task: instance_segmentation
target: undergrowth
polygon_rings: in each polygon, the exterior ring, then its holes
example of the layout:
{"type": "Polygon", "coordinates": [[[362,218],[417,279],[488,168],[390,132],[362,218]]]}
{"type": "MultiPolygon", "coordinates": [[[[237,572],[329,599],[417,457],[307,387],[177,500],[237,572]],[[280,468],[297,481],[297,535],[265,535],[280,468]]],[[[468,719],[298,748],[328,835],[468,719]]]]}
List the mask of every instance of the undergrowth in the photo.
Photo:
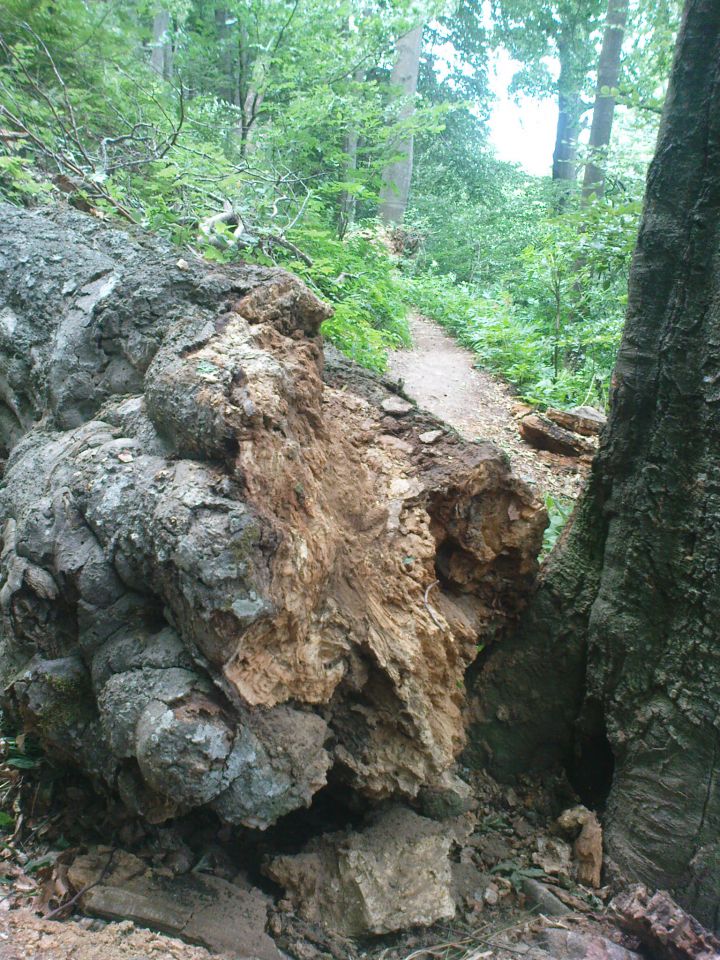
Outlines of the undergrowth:
{"type": "Polygon", "coordinates": [[[572,500],[564,498],[556,498],[547,492],[544,498],[546,508],[548,515],[548,524],[544,532],[542,548],[540,554],[540,560],[544,559],[549,555],[559,538],[571,515],[574,505],[572,500]]]}
{"type": "Polygon", "coordinates": [[[627,277],[639,212],[638,205],[602,202],[561,219],[549,217],[513,264],[508,264],[505,275],[485,287],[458,281],[452,274],[418,273],[408,281],[409,295],[418,310],[447,328],[459,342],[477,354],[479,365],[508,379],[523,399],[540,406],[570,407],[587,404],[602,408],[607,404],[609,384],[624,320],[627,277]]]}
{"type": "Polygon", "coordinates": [[[298,229],[294,237],[297,243],[312,259],[312,267],[293,257],[282,258],[283,264],[302,277],[315,292],[333,306],[334,314],[323,326],[323,334],[341,350],[361,365],[382,373],[387,368],[387,350],[410,346],[410,336],[407,319],[409,305],[407,284],[394,258],[390,256],[378,237],[378,231],[372,225],[349,234],[342,240],[336,238],[319,217],[316,222],[298,229]]]}

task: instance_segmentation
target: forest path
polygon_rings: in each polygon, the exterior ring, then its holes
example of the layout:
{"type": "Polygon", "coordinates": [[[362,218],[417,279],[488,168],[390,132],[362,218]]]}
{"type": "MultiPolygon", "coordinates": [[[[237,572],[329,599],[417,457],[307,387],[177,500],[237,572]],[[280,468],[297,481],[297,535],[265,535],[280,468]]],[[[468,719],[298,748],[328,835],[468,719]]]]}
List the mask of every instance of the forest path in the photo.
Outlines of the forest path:
{"type": "Polygon", "coordinates": [[[576,461],[532,448],[521,439],[512,410],[517,400],[507,384],[485,371],[475,367],[476,355],[462,347],[431,320],[413,313],[408,320],[414,347],[390,352],[388,375],[403,381],[404,389],[408,396],[453,427],[468,440],[490,440],[503,449],[509,456],[517,474],[542,494],[549,493],[555,497],[577,498],[587,470],[576,461]]]}

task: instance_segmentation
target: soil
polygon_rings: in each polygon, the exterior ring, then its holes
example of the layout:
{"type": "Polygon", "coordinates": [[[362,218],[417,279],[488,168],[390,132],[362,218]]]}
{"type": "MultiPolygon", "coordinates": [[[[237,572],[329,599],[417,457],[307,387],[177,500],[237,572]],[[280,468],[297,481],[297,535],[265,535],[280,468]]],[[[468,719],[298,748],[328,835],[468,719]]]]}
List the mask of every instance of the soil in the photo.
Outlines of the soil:
{"type": "Polygon", "coordinates": [[[107,924],[87,918],[62,922],[40,919],[27,908],[0,914],[0,960],[223,960],[222,956],[173,938],[137,927],[129,921],[107,924]]]}
{"type": "Polygon", "coordinates": [[[509,385],[476,366],[477,358],[440,329],[432,320],[415,314],[409,319],[414,348],[390,353],[388,376],[401,380],[405,393],[419,404],[452,426],[467,440],[491,440],[508,455],[518,475],[540,493],[575,500],[581,491],[588,467],[575,459],[533,449],[521,439],[513,411],[519,401],[509,385]]]}

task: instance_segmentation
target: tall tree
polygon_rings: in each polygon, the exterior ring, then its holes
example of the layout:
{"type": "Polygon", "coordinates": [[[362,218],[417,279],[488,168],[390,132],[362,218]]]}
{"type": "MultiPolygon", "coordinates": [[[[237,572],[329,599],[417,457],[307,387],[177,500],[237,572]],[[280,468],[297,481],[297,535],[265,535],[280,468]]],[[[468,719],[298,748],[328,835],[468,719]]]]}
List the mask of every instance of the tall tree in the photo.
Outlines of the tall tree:
{"type": "MultiPolygon", "coordinates": [[[[379,213],[381,220],[386,224],[399,224],[403,221],[409,195],[412,176],[414,143],[413,134],[404,127],[401,137],[394,145],[396,158],[383,169],[379,213]]],[[[396,60],[390,80],[393,91],[401,100],[398,121],[402,128],[412,116],[415,109],[414,99],[417,88],[422,40],[423,26],[419,25],[400,37],[397,43],[396,60]]]]}
{"type": "Polygon", "coordinates": [[[594,34],[598,27],[602,13],[601,0],[494,0],[495,20],[499,38],[523,67],[513,80],[514,89],[536,96],[556,96],[558,115],[552,163],[552,179],[563,182],[575,182],[577,175],[577,140],[580,132],[582,115],[586,108],[584,96],[595,57],[594,34]],[[554,58],[560,67],[557,79],[553,77],[546,64],[547,58],[554,58]]]}
{"type": "Polygon", "coordinates": [[[505,775],[560,757],[587,800],[601,801],[608,792],[605,822],[606,855],[627,877],[668,888],[705,923],[720,928],[720,643],[717,624],[720,595],[720,9],[717,0],[687,0],[655,157],[648,175],[645,208],[630,279],[627,321],[615,371],[610,416],[587,490],[517,634],[486,661],[476,687],[478,719],[473,736],[478,754],[505,775]]]}
{"type": "Polygon", "coordinates": [[[601,51],[598,63],[598,75],[589,144],[589,161],[586,165],[583,184],[583,196],[586,200],[593,194],[600,196],[604,193],[605,175],[602,164],[610,144],[620,70],[622,47],[630,0],[608,0],[606,23],[601,51]]]}
{"type": "MultiPolygon", "coordinates": [[[[355,220],[357,203],[357,195],[354,188],[353,178],[356,177],[358,161],[359,134],[357,125],[352,121],[347,129],[343,146],[345,157],[345,179],[346,185],[342,192],[340,197],[338,219],[338,235],[342,239],[355,220]]],[[[354,71],[353,80],[356,84],[361,84],[364,78],[365,71],[361,66],[354,71]]]]}
{"type": "Polygon", "coordinates": [[[173,71],[173,53],[172,44],[169,34],[171,23],[170,15],[168,10],[163,9],[158,11],[154,16],[151,61],[154,71],[167,80],[171,79],[173,71]]]}

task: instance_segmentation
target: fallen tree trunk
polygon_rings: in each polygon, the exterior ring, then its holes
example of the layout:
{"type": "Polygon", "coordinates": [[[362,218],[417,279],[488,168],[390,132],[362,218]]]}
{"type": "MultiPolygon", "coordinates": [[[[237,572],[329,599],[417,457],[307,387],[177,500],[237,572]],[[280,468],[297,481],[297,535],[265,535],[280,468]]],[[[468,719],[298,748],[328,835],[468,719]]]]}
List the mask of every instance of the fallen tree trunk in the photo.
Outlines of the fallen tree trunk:
{"type": "Polygon", "coordinates": [[[520,419],[518,426],[520,434],[525,441],[535,448],[570,457],[592,457],[596,451],[594,446],[589,440],[554,422],[548,417],[534,412],[520,419]]]}
{"type": "Polygon", "coordinates": [[[0,446],[7,461],[1,500],[0,667],[6,699],[51,750],[117,791],[130,809],[156,822],[198,806],[210,806],[224,821],[263,828],[293,809],[310,804],[329,774],[370,799],[415,795],[422,786],[442,785],[463,742],[463,676],[479,645],[488,645],[523,606],[535,573],[545,512],[494,446],[466,442],[394,394],[380,380],[337,358],[324,367],[319,327],[329,310],[299,281],[280,270],[188,263],[156,239],[135,238],[76,212],[3,208],[0,265],[0,446]],[[418,439],[433,429],[442,431],[432,445],[418,439]]]}

